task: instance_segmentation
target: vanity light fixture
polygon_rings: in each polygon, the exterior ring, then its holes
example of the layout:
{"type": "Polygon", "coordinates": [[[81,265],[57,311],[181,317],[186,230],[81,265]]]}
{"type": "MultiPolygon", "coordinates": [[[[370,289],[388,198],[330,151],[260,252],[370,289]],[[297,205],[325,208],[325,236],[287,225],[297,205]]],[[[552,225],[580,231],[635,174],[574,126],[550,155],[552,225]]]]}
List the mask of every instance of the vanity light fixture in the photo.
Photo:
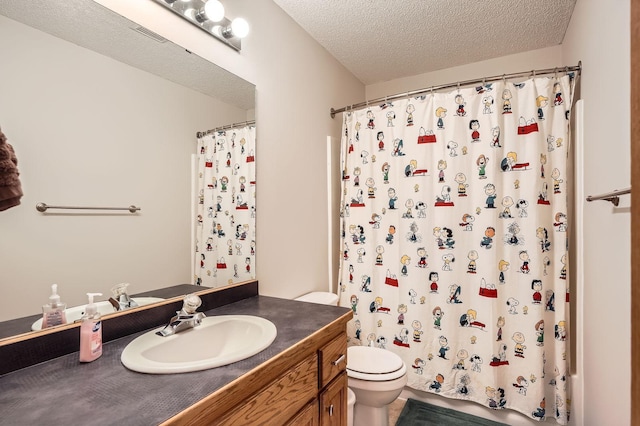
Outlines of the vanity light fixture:
{"type": "Polygon", "coordinates": [[[244,19],[239,17],[232,20],[225,17],[225,9],[221,2],[217,0],[153,0],[160,4],[227,45],[238,51],[241,51],[241,39],[247,36],[249,32],[249,23],[244,19]]]}

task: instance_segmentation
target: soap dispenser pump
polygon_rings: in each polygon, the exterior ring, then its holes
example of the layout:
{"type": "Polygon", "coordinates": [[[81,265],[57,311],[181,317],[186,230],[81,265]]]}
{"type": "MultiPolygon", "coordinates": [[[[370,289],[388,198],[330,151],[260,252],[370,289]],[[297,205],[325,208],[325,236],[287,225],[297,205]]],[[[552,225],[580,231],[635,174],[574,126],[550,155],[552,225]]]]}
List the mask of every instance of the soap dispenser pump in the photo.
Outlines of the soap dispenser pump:
{"type": "Polygon", "coordinates": [[[60,297],[57,292],[57,284],[52,284],[51,289],[52,292],[49,298],[49,303],[43,305],[43,313],[42,328],[46,328],[59,325],[66,324],[66,316],[65,311],[66,305],[60,301],[60,297]]]}
{"type": "Polygon", "coordinates": [[[100,318],[100,314],[94,301],[94,296],[102,296],[102,293],[87,293],[89,303],[86,306],[85,311],[81,319],[82,321],[80,329],[80,345],[79,358],[80,362],[89,362],[93,361],[102,355],[102,324],[100,318]]]}

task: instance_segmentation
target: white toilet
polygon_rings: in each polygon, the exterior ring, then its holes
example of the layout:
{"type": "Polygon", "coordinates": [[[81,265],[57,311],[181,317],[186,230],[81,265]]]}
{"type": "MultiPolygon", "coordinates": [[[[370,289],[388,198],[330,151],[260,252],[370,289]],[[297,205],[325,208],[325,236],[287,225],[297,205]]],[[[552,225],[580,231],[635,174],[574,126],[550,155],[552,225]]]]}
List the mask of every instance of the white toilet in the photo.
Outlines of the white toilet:
{"type": "MultiPolygon", "coordinates": [[[[406,366],[400,357],[391,351],[379,348],[360,346],[352,346],[347,348],[347,371],[349,392],[348,413],[349,426],[388,426],[388,405],[398,397],[407,382],[406,366]]],[[[299,297],[294,300],[331,305],[337,305],[339,299],[337,295],[327,292],[312,292],[299,297]]]]}
{"type": "Polygon", "coordinates": [[[356,394],[356,401],[354,409],[354,426],[388,426],[388,405],[398,397],[407,382],[407,371],[406,366],[400,357],[389,350],[372,347],[360,346],[352,346],[347,349],[347,365],[348,387],[356,394]]]}

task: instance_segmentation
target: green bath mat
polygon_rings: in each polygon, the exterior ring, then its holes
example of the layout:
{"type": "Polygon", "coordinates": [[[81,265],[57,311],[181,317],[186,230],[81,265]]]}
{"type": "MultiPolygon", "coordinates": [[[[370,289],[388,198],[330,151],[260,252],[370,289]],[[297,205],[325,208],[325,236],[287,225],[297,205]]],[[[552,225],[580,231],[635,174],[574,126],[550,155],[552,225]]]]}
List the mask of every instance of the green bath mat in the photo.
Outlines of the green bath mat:
{"type": "Polygon", "coordinates": [[[506,424],[492,421],[472,415],[422,402],[409,398],[406,403],[397,421],[396,426],[415,426],[419,425],[440,426],[467,426],[471,425],[488,426],[507,426],[506,424]]]}

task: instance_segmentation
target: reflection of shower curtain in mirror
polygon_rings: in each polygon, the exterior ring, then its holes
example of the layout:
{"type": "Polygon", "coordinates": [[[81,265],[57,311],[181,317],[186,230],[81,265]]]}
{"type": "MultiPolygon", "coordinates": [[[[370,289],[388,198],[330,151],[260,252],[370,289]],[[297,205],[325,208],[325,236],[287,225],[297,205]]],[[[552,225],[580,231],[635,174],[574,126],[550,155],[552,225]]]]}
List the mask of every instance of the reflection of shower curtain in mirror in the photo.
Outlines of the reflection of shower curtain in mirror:
{"type": "Polygon", "coordinates": [[[568,351],[567,211],[569,111],[572,103],[573,81],[570,76],[531,79],[518,84],[501,82],[396,101],[344,113],[343,140],[341,306],[351,306],[355,315],[348,328],[350,344],[383,347],[400,355],[407,366],[410,387],[446,397],[474,401],[493,409],[514,409],[537,421],[549,417],[564,425],[569,418],[568,351]]]}
{"type": "Polygon", "coordinates": [[[215,287],[255,278],[255,126],[242,127],[238,128],[213,132],[198,139],[198,200],[196,230],[196,251],[195,284],[211,287],[215,287]]]}

